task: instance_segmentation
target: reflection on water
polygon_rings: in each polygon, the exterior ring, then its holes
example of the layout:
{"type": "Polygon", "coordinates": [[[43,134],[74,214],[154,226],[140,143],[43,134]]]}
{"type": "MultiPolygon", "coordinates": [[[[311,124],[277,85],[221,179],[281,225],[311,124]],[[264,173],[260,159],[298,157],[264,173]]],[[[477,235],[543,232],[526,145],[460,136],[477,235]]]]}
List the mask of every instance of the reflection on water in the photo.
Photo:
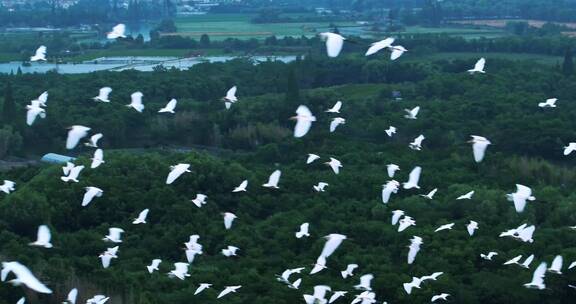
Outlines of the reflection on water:
{"type": "MultiPolygon", "coordinates": [[[[16,62],[0,63],[0,73],[16,73],[19,67],[23,73],[45,73],[49,71],[56,71],[62,74],[76,74],[107,70],[114,71],[120,71],[132,69],[140,71],[151,71],[158,66],[162,66],[168,69],[173,68],[183,70],[187,69],[196,64],[207,62],[225,62],[241,57],[233,56],[219,56],[188,58],[166,57],[156,57],[139,56],[135,57],[104,57],[80,63],[68,63],[64,64],[46,63],[33,63],[29,66],[23,66],[21,62],[16,62]]],[[[253,56],[249,58],[256,63],[270,60],[275,61],[290,62],[295,60],[297,56],[253,56]]]]}

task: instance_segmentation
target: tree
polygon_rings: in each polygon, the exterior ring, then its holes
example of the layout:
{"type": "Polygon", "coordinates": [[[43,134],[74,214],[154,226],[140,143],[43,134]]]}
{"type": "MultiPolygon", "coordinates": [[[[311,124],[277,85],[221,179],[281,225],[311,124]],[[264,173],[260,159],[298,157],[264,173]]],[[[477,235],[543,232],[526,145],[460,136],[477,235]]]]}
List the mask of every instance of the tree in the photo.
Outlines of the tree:
{"type": "Polygon", "coordinates": [[[204,48],[208,48],[210,45],[210,39],[209,35],[205,34],[203,34],[200,39],[200,47],[204,48]]]}
{"type": "Polygon", "coordinates": [[[16,111],[16,106],[14,102],[11,82],[7,82],[4,89],[4,98],[2,106],[2,110],[1,115],[3,124],[8,125],[15,121],[16,111]]]}
{"type": "Polygon", "coordinates": [[[287,77],[285,97],[285,100],[288,105],[297,105],[300,99],[300,92],[299,85],[295,69],[291,68],[288,73],[287,77]]]}

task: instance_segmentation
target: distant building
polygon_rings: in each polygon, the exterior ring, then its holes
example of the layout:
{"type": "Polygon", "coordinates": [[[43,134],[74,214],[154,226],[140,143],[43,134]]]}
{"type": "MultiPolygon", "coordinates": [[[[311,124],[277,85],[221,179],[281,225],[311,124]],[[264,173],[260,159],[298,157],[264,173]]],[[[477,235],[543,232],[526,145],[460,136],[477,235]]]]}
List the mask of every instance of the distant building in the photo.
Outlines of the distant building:
{"type": "Polygon", "coordinates": [[[76,158],[68,156],[52,153],[48,153],[41,158],[41,162],[53,164],[64,164],[68,162],[73,162],[76,158]]]}
{"type": "Polygon", "coordinates": [[[401,101],[402,99],[402,95],[400,91],[392,91],[392,99],[396,100],[397,101],[401,101]]]}

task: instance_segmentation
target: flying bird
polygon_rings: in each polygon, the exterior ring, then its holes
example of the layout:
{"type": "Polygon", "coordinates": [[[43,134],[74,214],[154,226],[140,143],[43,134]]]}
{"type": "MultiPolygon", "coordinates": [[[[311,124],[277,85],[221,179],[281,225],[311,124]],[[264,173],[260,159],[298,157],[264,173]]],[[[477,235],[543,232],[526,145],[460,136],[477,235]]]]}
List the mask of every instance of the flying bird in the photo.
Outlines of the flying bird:
{"type": "Polygon", "coordinates": [[[450,223],[448,224],[442,225],[435,230],[434,232],[438,232],[444,230],[451,230],[455,224],[456,223],[450,223]]]}
{"type": "Polygon", "coordinates": [[[562,274],[561,270],[563,265],[563,258],[561,255],[557,255],[554,259],[550,267],[547,271],[551,273],[558,274],[562,274]]]}
{"type": "Polygon", "coordinates": [[[472,143],[473,151],[474,158],[475,162],[480,163],[483,159],[485,155],[485,152],[487,148],[491,143],[489,140],[484,137],[481,136],[471,135],[472,139],[468,143],[472,143]]]}
{"type": "Polygon", "coordinates": [[[103,134],[101,133],[97,133],[99,134],[92,135],[89,140],[90,141],[84,144],[84,145],[88,147],[97,148],[98,148],[98,142],[103,136],[103,134]]]}
{"type": "Polygon", "coordinates": [[[151,274],[155,271],[157,271],[159,270],[159,266],[162,261],[161,259],[153,259],[151,265],[147,266],[146,266],[149,273],[151,274]]]}
{"type": "Polygon", "coordinates": [[[37,61],[46,61],[46,54],[47,50],[46,46],[41,45],[35,52],[35,56],[34,54],[31,58],[30,56],[30,61],[34,62],[37,61]]]}
{"type": "Polygon", "coordinates": [[[334,132],[339,125],[342,125],[346,123],[346,121],[345,119],[340,117],[335,117],[331,122],[330,127],[330,131],[331,133],[334,132]]]}
{"type": "Polygon", "coordinates": [[[94,198],[97,197],[101,197],[103,194],[103,190],[99,188],[90,186],[85,188],[85,193],[83,197],[82,206],[83,207],[84,207],[91,203],[94,198]]]}
{"type": "Polygon", "coordinates": [[[237,88],[238,87],[234,86],[228,90],[225,97],[223,97],[224,102],[225,100],[225,105],[226,109],[230,109],[232,104],[236,103],[238,100],[236,96],[237,88]]]}
{"type": "Polygon", "coordinates": [[[296,111],[296,116],[291,117],[292,120],[296,120],[296,124],[294,130],[294,137],[299,138],[305,136],[311,128],[312,122],[316,122],[316,118],[306,106],[300,105],[296,111]]]}
{"type": "Polygon", "coordinates": [[[107,33],[107,38],[109,39],[126,38],[125,34],[126,28],[127,27],[123,24],[119,24],[115,26],[114,26],[111,32],[107,33]]]}
{"type": "Polygon", "coordinates": [[[384,132],[390,137],[392,137],[395,133],[396,135],[397,129],[397,128],[393,126],[389,126],[389,128],[384,132]]]}
{"type": "Polygon", "coordinates": [[[310,273],[310,275],[316,274],[317,273],[325,269],[327,269],[326,264],[326,257],[320,255],[317,259],[310,273]]]}
{"type": "Polygon", "coordinates": [[[117,246],[115,247],[109,248],[103,253],[99,255],[99,257],[101,260],[102,265],[104,269],[107,269],[110,265],[111,260],[115,258],[118,258],[117,254],[119,247],[117,246]]]}
{"type": "Polygon", "coordinates": [[[538,106],[542,108],[556,108],[556,102],[559,100],[556,98],[552,98],[548,99],[544,102],[539,103],[538,106]]]}
{"type": "Polygon", "coordinates": [[[345,235],[339,234],[331,234],[323,237],[327,239],[327,240],[321,253],[320,256],[327,258],[335,252],[335,251],[347,237],[345,235]]]}
{"type": "Polygon", "coordinates": [[[531,282],[525,284],[523,285],[527,288],[533,289],[537,289],[541,290],[546,288],[545,281],[544,283],[545,274],[547,269],[547,265],[546,262],[542,262],[537,268],[534,272],[533,275],[531,282]]]}
{"type": "Polygon", "coordinates": [[[196,295],[200,293],[206,289],[210,288],[212,285],[213,284],[205,283],[201,283],[197,289],[195,290],[194,295],[196,295]]]}
{"type": "Polygon", "coordinates": [[[224,256],[228,257],[232,256],[236,256],[236,252],[240,249],[239,248],[234,246],[227,246],[227,248],[223,249],[221,251],[224,256]]]}
{"type": "Polygon", "coordinates": [[[470,236],[473,236],[475,232],[478,228],[478,223],[476,221],[472,221],[472,219],[469,224],[467,226],[467,230],[470,236]]]}
{"type": "Polygon", "coordinates": [[[131,94],[131,103],[125,106],[127,107],[135,109],[138,112],[142,113],[145,107],[143,103],[142,102],[143,94],[140,92],[135,92],[131,94]]]}
{"type": "Polygon", "coordinates": [[[319,182],[318,184],[313,186],[313,189],[318,192],[325,192],[325,187],[329,186],[329,184],[324,182],[319,182]]]}
{"type": "Polygon", "coordinates": [[[0,191],[5,192],[3,193],[9,194],[14,191],[15,191],[15,183],[9,180],[4,180],[2,185],[0,185],[0,191]]]}
{"type": "Polygon", "coordinates": [[[61,177],[61,180],[65,182],[69,182],[71,181],[77,183],[79,182],[78,178],[81,172],[84,168],[83,164],[79,166],[75,166],[65,170],[65,171],[68,170],[68,174],[64,176],[61,177]]]}
{"type": "Polygon", "coordinates": [[[394,164],[388,164],[387,166],[386,164],[388,176],[391,178],[393,178],[395,174],[396,171],[400,170],[400,167],[398,165],[394,164]]]}
{"type": "Polygon", "coordinates": [[[279,170],[275,170],[269,177],[268,182],[262,185],[263,187],[270,188],[279,189],[278,184],[279,180],[281,176],[281,171],[279,170]]]}
{"type": "Polygon", "coordinates": [[[413,188],[420,189],[419,185],[418,185],[422,169],[421,167],[417,166],[410,172],[409,176],[409,180],[407,182],[403,183],[403,188],[406,189],[411,189],[413,188]]]}
{"type": "Polygon", "coordinates": [[[406,213],[402,210],[395,210],[391,212],[393,213],[392,217],[391,222],[392,225],[396,225],[401,217],[406,213]]]}
{"type": "Polygon", "coordinates": [[[190,164],[178,164],[170,167],[170,172],[167,177],[166,182],[166,184],[171,184],[183,174],[186,173],[190,173],[191,171],[189,170],[190,166],[190,164]]]}
{"type": "Polygon", "coordinates": [[[191,200],[198,208],[201,208],[203,204],[204,205],[208,203],[206,201],[207,197],[207,196],[203,194],[197,194],[195,199],[191,200]]]}
{"type": "Polygon", "coordinates": [[[386,39],[376,42],[372,43],[369,49],[366,51],[365,56],[369,56],[375,54],[384,49],[390,48],[394,42],[396,38],[386,38],[386,39]]]}
{"type": "Polygon", "coordinates": [[[371,281],[373,280],[374,276],[371,274],[366,274],[360,277],[360,283],[354,286],[355,289],[360,290],[368,290],[368,291],[372,290],[371,285],[371,281]]]}
{"type": "Polygon", "coordinates": [[[342,102],[341,101],[337,101],[335,105],[331,108],[325,111],[325,112],[330,113],[340,113],[340,110],[342,106],[342,102]]]}
{"type": "Polygon", "coordinates": [[[325,162],[326,165],[330,166],[333,171],[335,174],[339,174],[339,170],[342,166],[342,165],[340,161],[334,158],[330,157],[330,162],[325,162]]]}
{"type": "Polygon", "coordinates": [[[103,87],[99,89],[99,92],[98,96],[94,97],[93,100],[99,102],[103,102],[108,103],[110,102],[109,97],[110,93],[113,91],[112,88],[108,87],[103,87]]]}
{"type": "Polygon", "coordinates": [[[175,111],[174,111],[177,105],[177,100],[175,99],[171,99],[164,108],[161,109],[157,112],[160,113],[170,113],[175,114],[175,111]]]}
{"type": "Polygon", "coordinates": [[[175,277],[181,280],[185,280],[185,278],[190,276],[190,274],[188,274],[189,269],[189,265],[188,263],[176,262],[178,263],[174,263],[174,270],[170,271],[168,274],[169,277],[173,278],[175,277]]]}
{"type": "Polygon", "coordinates": [[[383,187],[381,195],[382,195],[382,201],[385,205],[386,204],[388,203],[391,196],[391,194],[396,193],[398,192],[400,185],[400,183],[394,180],[391,180],[384,184],[383,187]]]}
{"type": "Polygon", "coordinates": [[[75,125],[71,127],[70,126],[66,143],[66,148],[69,150],[74,149],[81,139],[85,137],[91,129],[87,127],[79,125],[75,125]]]}
{"type": "Polygon", "coordinates": [[[334,291],[334,292],[330,298],[329,297],[328,304],[330,304],[334,302],[338,299],[346,295],[347,293],[347,291],[334,291]]]}
{"type": "Polygon", "coordinates": [[[563,154],[566,156],[570,154],[575,151],[576,151],[576,142],[572,142],[567,145],[569,146],[566,146],[565,145],[563,154]]]}
{"type": "Polygon", "coordinates": [[[94,169],[98,167],[102,164],[105,163],[102,149],[96,149],[93,156],[91,159],[92,161],[91,165],[91,169],[94,169]]]}
{"type": "Polygon", "coordinates": [[[435,188],[428,193],[429,194],[423,195],[419,195],[430,200],[432,200],[434,196],[438,189],[436,188],[435,188]]]}
{"type": "Polygon", "coordinates": [[[338,57],[343,47],[344,41],[347,39],[342,36],[336,33],[324,32],[325,33],[320,33],[320,37],[326,41],[326,48],[328,56],[332,58],[338,57]]]}
{"type": "Polygon", "coordinates": [[[122,243],[121,236],[121,234],[125,232],[123,229],[114,227],[110,227],[112,228],[109,228],[109,233],[102,239],[105,241],[116,243],[122,243]]]}
{"type": "Polygon", "coordinates": [[[316,160],[321,158],[319,157],[321,156],[319,156],[315,154],[308,154],[308,155],[307,159],[306,164],[310,164],[316,160]]]}
{"type": "Polygon", "coordinates": [[[506,195],[508,201],[512,201],[514,203],[515,209],[517,213],[521,213],[524,211],[527,201],[534,201],[536,197],[532,196],[532,192],[531,188],[528,187],[520,184],[516,184],[517,189],[516,192],[512,193],[506,195]]]}
{"type": "Polygon", "coordinates": [[[26,108],[27,109],[26,122],[28,126],[32,126],[35,121],[37,117],[44,118],[46,117],[46,113],[44,109],[39,106],[29,105],[27,105],[26,108]]]}
{"type": "Polygon", "coordinates": [[[412,218],[408,216],[404,216],[403,218],[399,220],[398,232],[402,232],[403,231],[411,226],[415,226],[416,224],[416,223],[413,218],[412,218]]]}
{"type": "Polygon", "coordinates": [[[481,73],[485,73],[484,69],[485,67],[486,62],[485,58],[480,58],[476,63],[473,69],[468,70],[468,71],[470,74],[481,73]]]}
{"type": "Polygon", "coordinates": [[[410,147],[413,151],[414,150],[420,151],[422,147],[421,146],[422,143],[425,138],[425,136],[423,135],[419,135],[419,136],[415,138],[413,142],[409,144],[409,149],[410,147]]]}
{"type": "Polygon", "coordinates": [[[404,53],[408,51],[407,49],[400,45],[395,45],[397,46],[391,46],[390,48],[392,52],[391,53],[390,59],[393,61],[397,59],[403,55],[404,53]]]}
{"type": "Polygon", "coordinates": [[[224,290],[220,292],[217,298],[221,298],[229,294],[230,293],[236,293],[238,289],[239,289],[243,286],[239,285],[237,286],[226,286],[224,290]]]}
{"type": "Polygon", "coordinates": [[[431,298],[431,302],[434,302],[438,300],[442,300],[446,301],[448,296],[450,296],[450,294],[446,293],[442,293],[438,295],[435,295],[431,298]]]}
{"type": "Polygon", "coordinates": [[[52,248],[53,246],[50,241],[51,241],[51,233],[47,225],[42,225],[38,227],[37,236],[37,240],[34,242],[29,244],[29,245],[47,248],[52,248]]]}
{"type": "Polygon", "coordinates": [[[492,260],[493,257],[499,254],[496,252],[494,252],[492,251],[487,254],[480,254],[480,257],[483,259],[488,260],[492,260]]]}
{"type": "Polygon", "coordinates": [[[421,238],[417,236],[412,236],[414,237],[410,240],[412,245],[408,246],[409,250],[408,254],[407,259],[408,264],[412,264],[415,260],[417,254],[420,250],[420,247],[423,243],[422,238],[421,238]]]}
{"type": "Polygon", "coordinates": [[[310,236],[309,231],[309,223],[306,222],[306,223],[301,224],[298,232],[295,233],[296,238],[300,239],[300,238],[304,237],[308,237],[310,236]]]}
{"type": "Polygon", "coordinates": [[[224,225],[227,230],[231,229],[233,221],[238,217],[234,214],[229,212],[227,212],[223,214],[224,220],[224,225]]]}
{"type": "Polygon", "coordinates": [[[68,304],[76,304],[76,302],[78,295],[78,289],[76,288],[74,288],[68,293],[66,301],[63,303],[68,304]]]}
{"type": "Polygon", "coordinates": [[[240,185],[233,190],[232,192],[246,192],[246,189],[248,184],[248,180],[243,180],[245,181],[242,181],[240,185]]]}
{"type": "Polygon", "coordinates": [[[146,220],[147,217],[149,212],[149,209],[145,209],[139,213],[138,217],[133,220],[132,224],[145,224],[147,223],[146,220]]]}
{"type": "Polygon", "coordinates": [[[9,281],[8,282],[16,286],[24,285],[33,290],[37,292],[51,295],[52,291],[36,278],[28,268],[22,264],[16,261],[11,262],[2,262],[1,281],[6,281],[8,274],[13,273],[17,278],[9,281]]]}
{"type": "Polygon", "coordinates": [[[355,274],[353,274],[354,270],[358,268],[359,266],[356,264],[348,264],[345,270],[341,271],[341,274],[342,278],[346,279],[347,277],[351,277],[355,274]]]}
{"type": "Polygon", "coordinates": [[[473,196],[475,192],[474,190],[472,191],[471,191],[467,193],[456,198],[456,200],[461,200],[468,199],[468,200],[472,199],[473,196]]]}
{"type": "Polygon", "coordinates": [[[419,106],[414,107],[416,108],[410,109],[405,109],[406,114],[407,113],[404,117],[408,119],[413,119],[413,120],[417,119],[417,116],[419,112],[420,108],[419,106]]]}

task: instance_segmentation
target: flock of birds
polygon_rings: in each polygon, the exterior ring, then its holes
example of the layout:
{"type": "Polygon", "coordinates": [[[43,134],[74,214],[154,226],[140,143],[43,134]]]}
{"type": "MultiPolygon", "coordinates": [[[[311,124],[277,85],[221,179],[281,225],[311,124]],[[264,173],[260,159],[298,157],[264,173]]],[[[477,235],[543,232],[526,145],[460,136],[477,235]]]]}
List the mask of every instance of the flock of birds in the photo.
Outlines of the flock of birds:
{"type": "MultiPolygon", "coordinates": [[[[16,261],[2,262],[1,281],[6,281],[9,275],[16,277],[8,282],[16,286],[23,285],[39,293],[51,294],[52,290],[44,284],[24,265],[16,261]]],[[[400,167],[395,164],[387,164],[387,174],[391,180],[382,185],[381,201],[385,204],[401,189],[420,189],[419,183],[422,170],[421,166],[415,166],[410,172],[408,181],[401,183],[393,179],[400,167]]],[[[190,276],[189,269],[196,256],[203,254],[203,247],[199,242],[200,235],[191,235],[185,246],[186,262],[176,262],[167,276],[183,280],[190,276]]],[[[309,273],[313,275],[327,269],[327,260],[348,237],[342,234],[333,233],[324,237],[327,241],[309,273]]],[[[544,260],[534,271],[532,280],[523,285],[528,288],[545,289],[545,273],[562,274],[563,258],[558,254],[549,266],[544,260]]],[[[316,285],[312,294],[303,294],[306,304],[320,304],[333,303],[346,295],[349,291],[334,291],[327,285],[316,285]]],[[[300,105],[291,119],[296,121],[293,135],[297,138],[305,136],[317,120],[308,107],[300,105]]],[[[374,274],[364,274],[353,288],[358,291],[351,303],[371,304],[378,302],[371,286],[374,274]]],[[[26,123],[31,126],[38,117],[45,118],[49,92],[44,92],[27,107],[26,123]]],[[[518,184],[516,191],[506,196],[514,205],[516,211],[522,214],[528,202],[535,200],[531,188],[518,184]]],[[[365,56],[373,55],[383,50],[391,50],[391,60],[396,60],[407,51],[403,46],[393,45],[395,38],[388,38],[371,45],[365,56]]],[[[291,289],[299,289],[305,266],[286,270],[277,276],[277,280],[291,289]],[[301,275],[296,279],[290,279],[295,275],[301,275]]],[[[508,237],[524,242],[533,242],[534,225],[524,224],[518,227],[502,232],[499,237],[508,237]]],[[[328,57],[338,57],[346,40],[343,36],[333,33],[321,33],[321,37],[325,39],[328,57]]],[[[95,149],[90,168],[95,169],[105,163],[103,151],[98,145],[104,134],[97,133],[90,136],[84,145],[95,149]]],[[[66,144],[67,149],[74,149],[90,132],[91,128],[75,124],[69,129],[66,144]]],[[[482,162],[490,142],[486,137],[471,135],[473,157],[476,163],[482,162]]],[[[417,222],[402,210],[393,210],[391,224],[398,227],[398,232],[406,231],[417,222]]],[[[84,166],[69,162],[62,168],[61,181],[77,183],[84,166]]],[[[436,272],[428,276],[414,277],[402,286],[408,295],[427,281],[436,281],[444,272],[436,272]]],[[[37,240],[28,245],[52,249],[51,232],[47,225],[38,227],[37,240]]],[[[184,174],[191,172],[189,164],[176,164],[170,168],[165,183],[169,185],[175,182],[184,174]]],[[[413,236],[408,247],[407,264],[414,263],[424,241],[420,236],[413,236]]],[[[110,267],[112,260],[118,258],[119,245],[107,249],[98,256],[104,269],[110,267]]],[[[104,190],[90,185],[85,191],[81,204],[85,208],[96,198],[103,196],[104,190]]],[[[121,245],[124,229],[111,226],[103,241],[121,245]]],[[[145,109],[142,92],[136,92],[131,95],[131,102],[126,106],[140,112],[145,109]]],[[[276,169],[262,186],[271,189],[278,189],[282,172],[276,169]]],[[[227,110],[239,100],[236,96],[237,89],[234,85],[226,94],[223,99],[227,110]]],[[[504,265],[515,264],[527,269],[535,258],[533,254],[520,263],[523,255],[508,260],[504,265]]],[[[93,101],[108,103],[112,88],[103,87],[93,101]]],[[[224,212],[223,223],[226,230],[232,229],[237,216],[230,212],[224,212]]],[[[241,285],[223,286],[216,298],[222,298],[241,289],[241,285]]],[[[310,236],[310,223],[302,223],[294,236],[299,239],[310,236]]],[[[125,37],[125,25],[119,24],[107,36],[111,39],[125,37]]],[[[334,174],[338,174],[343,166],[339,160],[331,157],[325,164],[331,168],[334,174]]],[[[147,224],[149,209],[145,209],[132,221],[134,225],[147,224]]],[[[419,135],[408,146],[411,150],[421,151],[425,135],[419,135]]],[[[343,280],[353,276],[359,264],[349,264],[341,273],[343,280]]],[[[104,295],[96,295],[85,302],[89,304],[104,304],[111,298],[104,295]]],[[[0,187],[0,191],[9,194],[15,190],[15,183],[6,179],[0,187]]],[[[468,73],[484,73],[486,60],[482,57],[468,73]]],[[[173,98],[158,113],[174,113],[178,102],[173,98]]],[[[330,132],[335,132],[338,126],[347,123],[344,118],[334,117],[329,125],[330,132]]],[[[46,60],[46,47],[40,46],[30,61],[46,60]]],[[[421,108],[417,107],[405,110],[405,119],[416,120],[421,108]]],[[[191,202],[199,208],[207,203],[207,195],[199,193],[191,202]]],[[[230,245],[220,251],[226,257],[236,256],[240,248],[230,245]]],[[[153,259],[146,269],[151,274],[158,271],[162,259],[153,259]]],[[[73,288],[64,303],[75,304],[78,296],[78,290],[73,288]]],[[[479,227],[479,223],[471,220],[466,228],[471,238],[479,227]]],[[[247,192],[248,180],[244,180],[230,192],[247,192]]],[[[555,108],[557,99],[553,98],[537,105],[543,108],[555,108]]],[[[194,293],[195,296],[212,287],[211,283],[200,283],[194,293]]],[[[432,297],[431,302],[449,299],[450,294],[442,292],[432,297]]],[[[476,191],[472,190],[457,197],[456,200],[471,200],[476,191]]],[[[343,103],[339,101],[326,113],[339,114],[343,103]]],[[[308,154],[305,164],[311,164],[322,158],[315,154],[308,154]]],[[[329,183],[320,182],[312,188],[318,192],[324,192],[329,183]]],[[[454,229],[455,222],[439,226],[434,232],[454,229]]],[[[576,151],[576,143],[570,143],[564,150],[564,156],[576,151]]],[[[479,255],[482,259],[491,260],[499,253],[493,251],[479,255]]],[[[432,200],[438,189],[434,188],[426,194],[419,194],[423,198],[432,200]]],[[[385,132],[390,138],[396,134],[397,128],[391,125],[385,132]]],[[[25,297],[16,303],[25,304],[25,297]]],[[[576,267],[575,261],[567,269],[576,267]]]]}

